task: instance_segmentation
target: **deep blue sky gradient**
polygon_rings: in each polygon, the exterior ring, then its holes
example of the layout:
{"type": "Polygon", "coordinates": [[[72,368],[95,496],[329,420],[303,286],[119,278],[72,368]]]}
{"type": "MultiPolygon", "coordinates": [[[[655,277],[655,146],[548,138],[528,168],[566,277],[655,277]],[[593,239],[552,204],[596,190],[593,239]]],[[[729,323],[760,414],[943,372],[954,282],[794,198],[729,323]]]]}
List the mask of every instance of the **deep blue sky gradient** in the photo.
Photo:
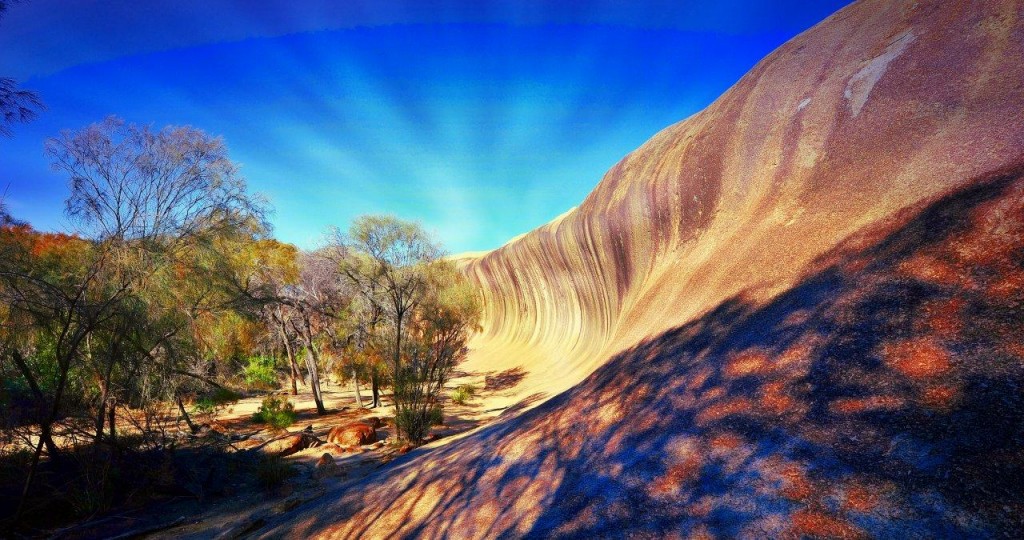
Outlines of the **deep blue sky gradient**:
{"type": "Polygon", "coordinates": [[[38,0],[14,5],[0,25],[0,75],[13,75],[38,92],[49,107],[35,123],[15,127],[14,139],[0,139],[0,180],[7,188],[6,201],[13,214],[45,230],[70,228],[62,213],[67,179],[49,169],[42,142],[66,128],[78,128],[111,114],[155,126],[188,123],[224,138],[252,188],[267,195],[276,209],[273,219],[277,238],[313,248],[328,224],[345,226],[355,215],[386,212],[417,220],[439,235],[451,252],[493,248],[578,204],[613,164],[659,130],[705,107],[775,47],[842,6],[845,1],[727,1],[715,3],[619,2],[560,3],[558,9],[539,3],[324,2],[154,1],[137,10],[124,1],[38,0]]]}

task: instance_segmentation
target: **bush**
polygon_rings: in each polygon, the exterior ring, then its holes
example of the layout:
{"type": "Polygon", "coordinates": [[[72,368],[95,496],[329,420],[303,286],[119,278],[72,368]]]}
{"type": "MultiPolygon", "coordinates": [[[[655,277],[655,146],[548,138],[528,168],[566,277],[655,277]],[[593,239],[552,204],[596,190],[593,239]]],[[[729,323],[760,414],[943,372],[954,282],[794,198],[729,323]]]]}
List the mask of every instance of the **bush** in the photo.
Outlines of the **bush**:
{"type": "Polygon", "coordinates": [[[199,397],[194,403],[193,408],[196,413],[203,414],[212,414],[220,407],[236,401],[240,399],[241,395],[227,388],[216,388],[212,393],[199,397]]]}
{"type": "Polygon", "coordinates": [[[430,426],[444,425],[443,408],[439,405],[427,411],[427,420],[430,426]]]}
{"type": "Polygon", "coordinates": [[[243,370],[243,376],[247,385],[251,387],[263,389],[274,389],[278,387],[278,379],[275,367],[276,363],[274,357],[264,356],[253,356],[248,358],[248,363],[243,370]]]}
{"type": "Polygon", "coordinates": [[[296,475],[295,469],[281,458],[277,456],[265,456],[256,464],[256,480],[260,487],[267,490],[279,487],[289,478],[296,475]]]}
{"type": "Polygon", "coordinates": [[[417,408],[402,408],[397,411],[395,418],[395,425],[398,431],[406,436],[408,440],[418,443],[424,439],[428,433],[431,426],[443,424],[443,410],[439,405],[425,409],[417,408]]]}
{"type": "Polygon", "coordinates": [[[295,421],[296,415],[293,405],[284,398],[272,396],[267,396],[263,401],[258,411],[253,414],[253,421],[257,423],[264,423],[279,429],[283,429],[290,425],[295,421]]]}
{"type": "Polygon", "coordinates": [[[460,405],[465,404],[469,399],[475,395],[475,387],[467,384],[466,385],[462,385],[453,390],[450,397],[453,402],[460,405]]]}

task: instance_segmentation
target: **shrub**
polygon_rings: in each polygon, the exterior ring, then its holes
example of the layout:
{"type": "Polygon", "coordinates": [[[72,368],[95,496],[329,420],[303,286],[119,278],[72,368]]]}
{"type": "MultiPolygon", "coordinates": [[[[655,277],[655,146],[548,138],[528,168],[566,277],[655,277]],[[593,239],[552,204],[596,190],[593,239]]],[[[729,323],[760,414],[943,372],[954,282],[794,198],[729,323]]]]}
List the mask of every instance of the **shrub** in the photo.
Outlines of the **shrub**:
{"type": "Polygon", "coordinates": [[[427,415],[427,420],[430,426],[444,425],[443,408],[439,405],[438,405],[428,410],[427,415]]]}
{"type": "Polygon", "coordinates": [[[475,387],[471,385],[467,384],[466,385],[462,385],[453,390],[450,397],[453,402],[460,405],[465,404],[469,399],[475,395],[475,387]]]}
{"type": "Polygon", "coordinates": [[[402,408],[397,411],[395,418],[395,426],[399,432],[405,434],[408,439],[417,443],[423,440],[429,432],[431,426],[443,424],[443,410],[439,405],[425,409],[419,408],[402,408]]]}
{"type": "Polygon", "coordinates": [[[253,356],[248,358],[248,363],[243,370],[243,376],[247,385],[251,387],[263,389],[273,389],[278,387],[278,379],[275,367],[275,358],[267,356],[253,356]]]}
{"type": "Polygon", "coordinates": [[[199,397],[194,403],[193,408],[196,413],[203,414],[213,414],[218,408],[230,403],[232,403],[240,399],[241,395],[227,388],[217,388],[211,393],[199,397]]]}
{"type": "Polygon", "coordinates": [[[253,421],[259,423],[264,423],[279,429],[283,429],[290,425],[295,421],[296,415],[293,405],[284,398],[272,396],[267,396],[263,401],[258,411],[253,414],[253,421]]]}

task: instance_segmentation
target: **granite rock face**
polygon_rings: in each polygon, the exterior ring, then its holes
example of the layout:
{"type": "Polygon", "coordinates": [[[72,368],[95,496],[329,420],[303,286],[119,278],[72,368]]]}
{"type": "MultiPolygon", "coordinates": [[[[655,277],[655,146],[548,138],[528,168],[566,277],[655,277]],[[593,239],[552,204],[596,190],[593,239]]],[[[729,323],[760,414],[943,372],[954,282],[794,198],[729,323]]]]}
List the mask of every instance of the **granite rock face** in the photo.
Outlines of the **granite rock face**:
{"type": "Polygon", "coordinates": [[[484,333],[473,342],[471,368],[517,373],[516,385],[502,391],[545,397],[457,441],[424,453],[414,453],[386,472],[266,528],[266,535],[353,537],[986,537],[1016,534],[1024,525],[1024,234],[1024,5],[1019,1],[864,0],[850,5],[773,52],[707,109],[659,133],[616,165],[575,210],[487,254],[460,261],[462,270],[480,286],[485,303],[484,333]]]}

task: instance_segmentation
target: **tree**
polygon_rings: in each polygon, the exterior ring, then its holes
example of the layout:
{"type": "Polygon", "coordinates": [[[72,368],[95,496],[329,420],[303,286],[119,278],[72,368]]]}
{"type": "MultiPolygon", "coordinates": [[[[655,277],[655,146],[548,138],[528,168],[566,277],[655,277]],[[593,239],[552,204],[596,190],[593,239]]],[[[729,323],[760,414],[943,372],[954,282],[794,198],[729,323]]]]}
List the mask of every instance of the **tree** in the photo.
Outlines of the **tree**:
{"type": "Polygon", "coordinates": [[[0,135],[8,137],[13,136],[12,127],[14,123],[26,123],[36,118],[39,112],[46,107],[34,92],[19,88],[15,80],[10,78],[0,77],[0,135]]]}
{"type": "Polygon", "coordinates": [[[288,289],[285,301],[292,309],[293,314],[292,323],[293,327],[304,342],[307,368],[310,375],[310,384],[319,415],[325,413],[320,386],[319,368],[321,361],[318,338],[327,332],[346,302],[338,277],[337,270],[330,260],[319,253],[302,253],[299,260],[300,274],[298,282],[288,289]]]}
{"type": "Polygon", "coordinates": [[[397,426],[403,437],[419,443],[426,434],[432,421],[441,411],[439,397],[453,367],[465,354],[464,342],[477,323],[479,312],[476,296],[450,264],[441,260],[442,250],[418,225],[387,216],[367,216],[356,219],[346,236],[334,231],[334,257],[346,278],[369,304],[373,305],[387,322],[391,339],[389,369],[393,386],[397,426]]]}
{"type": "MultiPolygon", "coordinates": [[[[25,123],[35,119],[39,111],[46,108],[36,94],[30,91],[18,88],[16,81],[10,78],[0,77],[0,135],[8,137],[12,136],[12,125],[16,123],[25,123]]],[[[11,2],[0,0],[0,18],[1,20],[11,2]]]]}
{"type": "Polygon", "coordinates": [[[431,425],[441,419],[443,409],[441,399],[443,389],[456,365],[464,359],[467,350],[466,341],[477,330],[481,311],[476,292],[447,260],[432,264],[428,276],[427,293],[417,307],[409,323],[410,333],[407,350],[408,357],[393,373],[394,400],[396,405],[396,425],[411,441],[420,442],[426,435],[431,425]]]}
{"type": "Polygon", "coordinates": [[[114,428],[113,407],[107,407],[115,365],[122,365],[127,377],[134,378],[148,366],[161,367],[161,373],[188,373],[176,364],[183,357],[175,352],[174,340],[199,311],[228,303],[208,287],[190,287],[191,281],[179,279],[181,274],[194,274],[219,266],[209,261],[220,256],[215,247],[219,238],[236,236],[252,238],[265,232],[263,200],[249,195],[222,142],[190,127],[168,127],[158,132],[110,118],[76,132],[66,131],[46,144],[55,169],[67,173],[71,192],[66,202],[66,214],[79,227],[76,235],[60,237],[61,249],[45,249],[39,245],[47,236],[34,235],[29,242],[21,241],[16,227],[5,226],[0,243],[5,253],[0,262],[0,288],[8,309],[5,327],[22,330],[5,342],[4,358],[10,357],[45,409],[39,418],[40,433],[24,492],[28,493],[44,445],[52,460],[60,457],[51,432],[60,415],[72,374],[92,367],[102,396],[95,428],[101,436],[104,408],[114,428]],[[39,362],[45,362],[55,373],[54,382],[40,385],[39,362]]]}
{"type": "Polygon", "coordinates": [[[367,300],[376,304],[391,321],[394,329],[392,356],[393,367],[401,364],[402,337],[407,316],[418,304],[425,294],[427,267],[441,257],[442,251],[417,224],[402,221],[390,216],[364,216],[357,219],[350,229],[347,239],[341,239],[340,244],[359,255],[342,259],[342,271],[367,300]]]}

